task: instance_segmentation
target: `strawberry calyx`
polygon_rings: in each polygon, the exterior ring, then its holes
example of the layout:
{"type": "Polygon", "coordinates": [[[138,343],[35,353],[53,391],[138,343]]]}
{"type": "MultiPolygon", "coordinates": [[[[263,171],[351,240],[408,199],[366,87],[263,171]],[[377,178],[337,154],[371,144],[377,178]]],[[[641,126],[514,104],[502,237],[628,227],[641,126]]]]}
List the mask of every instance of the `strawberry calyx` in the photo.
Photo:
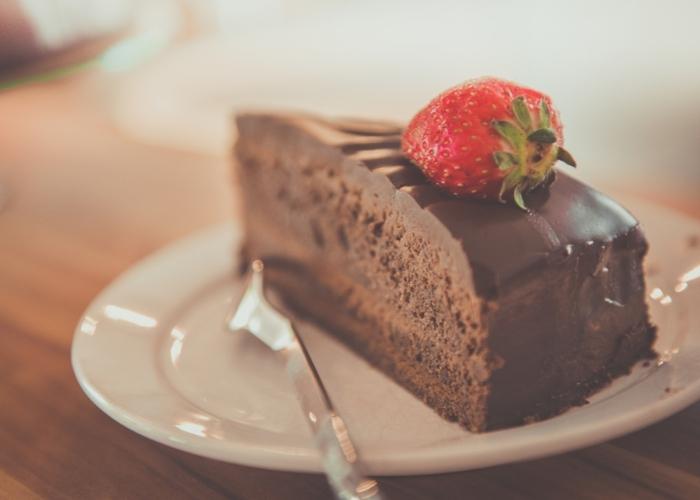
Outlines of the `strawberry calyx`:
{"type": "Polygon", "coordinates": [[[551,127],[549,106],[544,99],[540,99],[538,116],[534,120],[523,96],[512,99],[511,107],[515,120],[495,120],[490,124],[510,148],[492,153],[494,162],[505,175],[499,192],[499,201],[504,202],[503,196],[507,193],[512,193],[513,200],[522,210],[527,210],[522,195],[547,181],[557,160],[560,160],[574,167],[576,163],[571,154],[562,147],[556,133],[551,127]]]}

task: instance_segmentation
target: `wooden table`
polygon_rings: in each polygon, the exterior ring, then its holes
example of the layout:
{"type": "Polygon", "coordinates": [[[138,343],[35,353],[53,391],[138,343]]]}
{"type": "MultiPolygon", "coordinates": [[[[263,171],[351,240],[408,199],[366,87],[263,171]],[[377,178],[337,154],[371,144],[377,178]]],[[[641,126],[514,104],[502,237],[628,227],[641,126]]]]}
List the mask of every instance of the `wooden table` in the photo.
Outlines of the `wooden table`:
{"type": "MultiPolygon", "coordinates": [[[[0,498],[88,499],[92,498],[167,499],[191,498],[290,499],[330,498],[330,492],[323,476],[260,470],[201,458],[157,444],[124,429],[91,404],[77,385],[70,366],[70,347],[74,326],[90,300],[120,272],[159,247],[194,230],[232,217],[225,160],[140,145],[120,135],[100,110],[102,92],[94,77],[28,87],[0,94],[0,183],[3,187],[0,216],[0,480],[0,498]]],[[[381,486],[391,499],[532,498],[700,498],[700,403],[643,431],[604,444],[551,458],[469,472],[429,476],[380,478],[381,486]]],[[[674,200],[681,209],[700,216],[700,205],[692,200],[674,200]]]]}

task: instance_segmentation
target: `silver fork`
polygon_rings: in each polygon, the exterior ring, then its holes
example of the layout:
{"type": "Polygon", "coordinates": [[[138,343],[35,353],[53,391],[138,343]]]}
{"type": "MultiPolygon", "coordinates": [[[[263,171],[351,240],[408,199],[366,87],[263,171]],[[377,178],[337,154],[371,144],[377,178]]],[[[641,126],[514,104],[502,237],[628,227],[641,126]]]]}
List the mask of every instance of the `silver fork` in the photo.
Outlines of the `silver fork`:
{"type": "Polygon", "coordinates": [[[251,266],[251,271],[245,291],[236,309],[227,321],[228,329],[235,332],[245,330],[251,333],[265,344],[285,362],[286,370],[296,389],[304,415],[312,431],[316,445],[321,453],[322,463],[329,483],[338,499],[383,500],[376,481],[365,476],[361,462],[344,423],[335,410],[301,338],[297,333],[291,321],[266,301],[263,288],[263,261],[255,260],[251,266]]]}

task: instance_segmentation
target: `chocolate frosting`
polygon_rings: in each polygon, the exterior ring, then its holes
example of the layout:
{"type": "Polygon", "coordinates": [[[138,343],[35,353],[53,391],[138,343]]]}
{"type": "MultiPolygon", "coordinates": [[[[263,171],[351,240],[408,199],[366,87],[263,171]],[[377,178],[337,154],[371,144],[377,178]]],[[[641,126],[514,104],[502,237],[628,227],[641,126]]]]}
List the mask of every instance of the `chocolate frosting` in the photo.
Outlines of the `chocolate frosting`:
{"type": "Polygon", "coordinates": [[[639,224],[630,213],[611,199],[587,185],[559,171],[551,186],[541,188],[533,192],[527,197],[528,213],[511,204],[503,205],[485,202],[457,199],[449,195],[444,195],[424,207],[435,215],[462,244],[474,269],[477,287],[483,293],[494,293],[504,284],[524,270],[546,260],[553,252],[565,256],[575,247],[591,242],[609,242],[635,228],[639,224]]]}

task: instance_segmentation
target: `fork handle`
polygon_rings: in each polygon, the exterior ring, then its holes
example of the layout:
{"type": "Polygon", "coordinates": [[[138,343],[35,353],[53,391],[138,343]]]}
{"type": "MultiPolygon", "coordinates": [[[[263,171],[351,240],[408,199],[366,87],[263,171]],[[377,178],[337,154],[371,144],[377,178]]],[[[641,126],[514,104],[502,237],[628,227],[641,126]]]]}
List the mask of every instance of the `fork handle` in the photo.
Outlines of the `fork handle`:
{"type": "Polygon", "coordinates": [[[299,336],[295,331],[295,341],[284,350],[286,357],[286,369],[296,388],[305,417],[311,428],[317,447],[321,453],[322,463],[329,482],[337,498],[344,500],[383,500],[376,481],[365,476],[358,455],[343,421],[333,408],[331,401],[299,336]]]}

